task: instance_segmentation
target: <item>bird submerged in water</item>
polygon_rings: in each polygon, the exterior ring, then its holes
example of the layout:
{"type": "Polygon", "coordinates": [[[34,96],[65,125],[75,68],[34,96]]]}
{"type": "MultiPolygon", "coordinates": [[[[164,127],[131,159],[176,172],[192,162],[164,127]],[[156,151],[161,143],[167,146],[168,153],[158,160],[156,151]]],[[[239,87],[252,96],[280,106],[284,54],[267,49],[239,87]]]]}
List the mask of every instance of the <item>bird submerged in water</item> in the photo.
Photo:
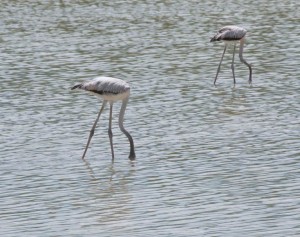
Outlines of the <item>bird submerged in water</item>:
{"type": "Polygon", "coordinates": [[[211,38],[210,42],[219,41],[224,41],[225,43],[224,51],[223,52],[218,68],[214,82],[215,86],[218,75],[220,71],[221,64],[226,50],[228,42],[233,42],[234,46],[232,61],[231,67],[233,75],[234,83],[235,84],[236,83],[234,69],[234,60],[236,44],[238,41],[240,42],[239,57],[242,63],[244,63],[249,69],[249,84],[253,83],[252,82],[252,70],[251,65],[246,62],[243,57],[243,49],[245,41],[245,36],[247,32],[244,28],[236,26],[225,26],[218,31],[216,35],[211,38]]]}
{"type": "Polygon", "coordinates": [[[132,138],[130,134],[125,129],[123,125],[124,116],[130,93],[130,88],[129,84],[122,80],[116,78],[108,77],[97,77],[92,80],[77,84],[71,88],[71,90],[78,89],[86,90],[95,94],[103,99],[103,103],[99,112],[96,120],[91,130],[85,150],[82,159],[84,159],[86,153],[88,148],[96,126],[102,112],[108,101],[110,105],[109,127],[108,132],[110,143],[112,156],[112,160],[114,160],[114,152],[113,143],[112,136],[113,138],[112,129],[112,117],[113,103],[120,100],[122,101],[122,104],[119,115],[119,125],[120,129],[127,137],[129,141],[130,145],[130,150],[129,159],[134,161],[135,157],[134,143],[132,138]]]}

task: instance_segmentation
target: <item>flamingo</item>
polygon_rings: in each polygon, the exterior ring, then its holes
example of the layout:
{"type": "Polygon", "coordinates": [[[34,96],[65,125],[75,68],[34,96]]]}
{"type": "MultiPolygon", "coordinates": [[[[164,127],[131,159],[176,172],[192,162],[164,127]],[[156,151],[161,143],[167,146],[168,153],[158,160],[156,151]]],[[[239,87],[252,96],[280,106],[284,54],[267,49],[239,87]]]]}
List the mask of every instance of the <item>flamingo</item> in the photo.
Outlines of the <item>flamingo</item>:
{"type": "Polygon", "coordinates": [[[215,86],[218,75],[220,71],[221,64],[228,44],[229,42],[233,42],[234,43],[234,47],[232,61],[231,67],[233,75],[234,84],[236,84],[234,69],[234,60],[236,45],[237,41],[240,41],[239,54],[240,61],[246,65],[249,69],[249,84],[253,83],[252,82],[252,70],[251,65],[244,60],[243,55],[243,49],[245,41],[245,36],[247,31],[243,28],[238,26],[226,26],[222,28],[221,28],[216,35],[211,38],[210,42],[219,41],[224,41],[225,43],[224,51],[223,52],[214,81],[215,86]]]}
{"type": "Polygon", "coordinates": [[[103,102],[97,117],[90,131],[89,137],[83,154],[82,159],[84,159],[91,140],[96,126],[102,112],[108,101],[110,105],[109,125],[108,132],[110,142],[112,157],[112,162],[114,160],[113,136],[112,131],[112,116],[113,104],[117,101],[122,101],[122,104],[119,115],[119,126],[121,131],[126,135],[130,143],[130,147],[129,160],[135,160],[135,155],[134,144],[133,139],[129,132],[124,128],[123,124],[124,116],[130,93],[130,88],[129,84],[124,81],[120,79],[109,77],[96,77],[94,79],[77,84],[71,88],[71,90],[78,89],[89,91],[103,99],[103,102]]]}

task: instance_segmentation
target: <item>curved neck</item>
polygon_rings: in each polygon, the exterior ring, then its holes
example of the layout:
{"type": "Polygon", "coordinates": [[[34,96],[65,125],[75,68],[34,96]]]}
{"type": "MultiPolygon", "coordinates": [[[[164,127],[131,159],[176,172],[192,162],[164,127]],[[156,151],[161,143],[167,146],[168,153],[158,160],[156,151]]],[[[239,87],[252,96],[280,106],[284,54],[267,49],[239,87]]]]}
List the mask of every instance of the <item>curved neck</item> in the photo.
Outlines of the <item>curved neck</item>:
{"type": "Polygon", "coordinates": [[[245,41],[245,37],[241,39],[240,42],[240,46],[239,55],[241,62],[248,66],[249,70],[249,83],[253,82],[252,81],[252,70],[251,65],[247,63],[245,59],[243,57],[243,50],[245,41]]]}
{"type": "Polygon", "coordinates": [[[130,145],[130,150],[129,159],[134,161],[135,157],[134,143],[132,138],[128,131],[125,129],[123,125],[124,117],[125,112],[126,108],[129,98],[130,97],[125,97],[127,98],[123,99],[122,104],[120,111],[119,118],[119,125],[120,129],[127,137],[129,141],[130,145]]]}

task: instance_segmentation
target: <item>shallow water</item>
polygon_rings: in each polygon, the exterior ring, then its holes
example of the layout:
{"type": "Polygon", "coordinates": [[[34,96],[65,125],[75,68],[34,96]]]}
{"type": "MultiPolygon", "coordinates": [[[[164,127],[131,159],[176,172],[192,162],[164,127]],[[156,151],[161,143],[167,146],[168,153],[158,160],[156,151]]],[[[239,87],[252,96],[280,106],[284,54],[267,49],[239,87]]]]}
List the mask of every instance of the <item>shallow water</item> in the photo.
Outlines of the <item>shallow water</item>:
{"type": "Polygon", "coordinates": [[[1,26],[0,39],[1,54],[0,69],[1,84],[0,187],[0,236],[100,236],[211,236],[300,236],[300,231],[299,119],[300,109],[299,57],[300,53],[298,1],[262,1],[258,4],[251,1],[227,1],[223,3],[214,1],[102,1],[98,3],[91,1],[0,1],[1,26]],[[131,86],[131,96],[125,117],[124,125],[132,135],[135,142],[137,158],[135,162],[128,161],[129,145],[125,136],[118,130],[117,117],[120,104],[115,104],[113,127],[116,162],[112,164],[107,130],[108,122],[108,107],[100,120],[85,161],[81,157],[91,127],[101,105],[97,98],[82,91],[69,91],[74,84],[99,75],[111,76],[126,80],[131,86]],[[223,43],[208,43],[210,39],[221,26],[229,24],[243,25],[248,31],[244,57],[253,67],[253,86],[248,85],[248,68],[237,60],[235,67],[237,83],[233,88],[230,49],[225,57],[216,87],[212,84],[223,48],[223,43]]]}

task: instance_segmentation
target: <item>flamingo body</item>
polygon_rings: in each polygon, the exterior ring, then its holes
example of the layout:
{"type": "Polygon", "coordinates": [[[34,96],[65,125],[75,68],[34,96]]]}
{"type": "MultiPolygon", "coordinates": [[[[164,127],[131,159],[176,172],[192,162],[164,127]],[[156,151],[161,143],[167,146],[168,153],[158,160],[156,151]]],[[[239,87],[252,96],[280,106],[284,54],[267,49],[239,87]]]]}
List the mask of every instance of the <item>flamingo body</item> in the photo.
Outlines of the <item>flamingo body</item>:
{"type": "Polygon", "coordinates": [[[217,41],[222,41],[220,40],[227,41],[236,41],[240,40],[245,36],[247,32],[244,28],[236,26],[225,26],[220,29],[216,35],[211,38],[210,42],[217,41]]]}
{"type": "Polygon", "coordinates": [[[114,101],[122,100],[130,95],[130,87],[128,83],[122,80],[116,78],[108,77],[97,77],[93,79],[92,80],[83,82],[76,85],[71,88],[72,90],[77,88],[91,92],[102,98],[104,100],[111,101],[116,102],[114,101]]]}

